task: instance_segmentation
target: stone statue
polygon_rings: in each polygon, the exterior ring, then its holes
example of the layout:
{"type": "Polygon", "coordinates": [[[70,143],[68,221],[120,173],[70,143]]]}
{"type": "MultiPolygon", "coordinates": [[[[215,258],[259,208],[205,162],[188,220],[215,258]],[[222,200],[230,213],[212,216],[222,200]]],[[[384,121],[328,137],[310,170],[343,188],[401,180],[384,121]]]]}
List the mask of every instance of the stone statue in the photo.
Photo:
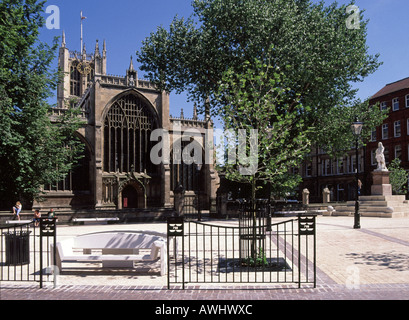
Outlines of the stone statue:
{"type": "Polygon", "coordinates": [[[374,171],[388,171],[388,169],[386,167],[384,152],[385,149],[381,141],[378,143],[378,147],[376,151],[376,158],[378,165],[377,169],[374,171]]]}
{"type": "Polygon", "coordinates": [[[135,80],[133,76],[131,75],[130,79],[129,80],[129,84],[131,87],[135,86],[135,80]]]}

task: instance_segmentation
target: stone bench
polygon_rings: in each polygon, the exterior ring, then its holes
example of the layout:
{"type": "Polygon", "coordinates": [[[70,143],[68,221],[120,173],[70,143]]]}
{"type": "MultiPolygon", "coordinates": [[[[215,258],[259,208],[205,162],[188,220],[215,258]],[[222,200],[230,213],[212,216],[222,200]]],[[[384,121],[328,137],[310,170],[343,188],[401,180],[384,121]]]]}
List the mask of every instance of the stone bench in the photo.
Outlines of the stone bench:
{"type": "Polygon", "coordinates": [[[134,268],[134,262],[141,261],[156,261],[160,257],[160,274],[165,276],[167,267],[166,241],[161,237],[139,233],[123,232],[105,232],[99,233],[82,235],[57,242],[56,247],[56,263],[60,270],[62,270],[62,262],[102,262],[103,268],[134,268]],[[146,249],[150,251],[150,254],[139,254],[140,249],[146,249]]]}
{"type": "Polygon", "coordinates": [[[25,224],[29,224],[34,221],[32,220],[8,220],[7,219],[6,224],[17,225],[17,224],[20,225],[25,224]]]}
{"type": "Polygon", "coordinates": [[[118,222],[120,219],[117,217],[111,217],[109,218],[74,218],[73,217],[72,222],[76,223],[87,224],[106,224],[109,222],[118,222]]]}
{"type": "Polygon", "coordinates": [[[291,215],[316,214],[323,214],[329,211],[327,210],[301,210],[299,211],[295,210],[293,211],[289,210],[287,211],[275,211],[274,214],[291,215]]]}

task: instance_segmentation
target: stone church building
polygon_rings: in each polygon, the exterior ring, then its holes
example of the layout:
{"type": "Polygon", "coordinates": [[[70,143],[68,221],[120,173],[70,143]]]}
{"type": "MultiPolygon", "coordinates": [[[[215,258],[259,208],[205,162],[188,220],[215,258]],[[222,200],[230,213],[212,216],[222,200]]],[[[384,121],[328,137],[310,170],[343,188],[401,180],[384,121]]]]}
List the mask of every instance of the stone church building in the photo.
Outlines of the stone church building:
{"type": "Polygon", "coordinates": [[[182,109],[180,117],[172,117],[169,113],[169,94],[158,90],[152,83],[138,78],[138,73],[134,68],[132,59],[124,63],[124,71],[128,67],[124,76],[107,75],[107,49],[105,40],[102,45],[102,52],[98,40],[93,53],[87,53],[84,45],[82,52],[70,51],[66,45],[64,34],[59,52],[58,66],[64,73],[64,78],[57,90],[57,105],[52,111],[54,121],[72,104],[81,109],[81,116],[84,124],[77,133],[84,146],[83,157],[80,164],[64,180],[44,187],[45,201],[34,204],[43,210],[51,208],[62,210],[96,209],[103,210],[124,210],[137,208],[174,207],[173,190],[181,184],[187,195],[200,194],[202,208],[214,211],[216,203],[216,193],[219,182],[218,175],[213,164],[205,164],[205,153],[203,149],[207,142],[213,142],[212,129],[212,121],[207,113],[203,119],[198,118],[195,106],[192,119],[184,118],[182,109]],[[169,162],[163,161],[159,164],[153,163],[150,154],[152,149],[159,141],[150,141],[151,133],[156,129],[164,129],[169,132],[170,150],[169,162]],[[189,144],[198,144],[190,152],[197,152],[197,146],[202,152],[202,162],[188,163],[181,161],[183,152],[189,144]]]}

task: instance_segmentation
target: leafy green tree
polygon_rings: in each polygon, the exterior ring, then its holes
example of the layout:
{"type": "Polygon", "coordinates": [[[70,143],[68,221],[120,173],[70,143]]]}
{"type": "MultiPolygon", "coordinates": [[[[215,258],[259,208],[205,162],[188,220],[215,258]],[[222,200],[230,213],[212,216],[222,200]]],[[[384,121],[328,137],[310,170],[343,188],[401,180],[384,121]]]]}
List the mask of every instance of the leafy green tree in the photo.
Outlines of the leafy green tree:
{"type": "MultiPolygon", "coordinates": [[[[272,88],[285,90],[279,94],[280,99],[269,111],[255,99],[251,102],[251,87],[231,88],[231,96],[240,91],[250,90],[245,98],[248,104],[259,107],[274,118],[277,107],[282,112],[279,119],[269,124],[275,129],[285,133],[284,123],[292,129],[289,137],[296,139],[296,133],[306,141],[305,148],[300,153],[298,143],[282,145],[289,157],[300,158],[309,152],[308,146],[317,145],[334,155],[344,152],[352,147],[354,139],[349,126],[357,117],[365,123],[364,138],[370,134],[371,129],[380,124],[387,114],[375,107],[370,108],[367,101],[363,102],[355,99],[356,91],[353,87],[354,83],[362,81],[379,67],[379,55],[369,55],[366,43],[368,21],[364,19],[361,9],[359,28],[349,29],[346,22],[350,16],[346,5],[340,6],[336,3],[326,6],[324,2],[314,3],[309,0],[277,0],[273,1],[257,0],[193,0],[194,14],[186,19],[175,17],[169,28],[160,27],[145,40],[137,57],[146,76],[163,90],[181,92],[187,92],[189,99],[199,102],[203,109],[202,101],[210,101],[210,109],[213,116],[221,116],[228,126],[230,121],[226,106],[234,113],[251,119],[255,114],[251,106],[245,105],[239,101],[219,99],[219,87],[230,81],[238,83],[241,76],[243,82],[254,81],[243,67],[257,72],[257,63],[269,57],[271,66],[280,77],[272,88]]],[[[270,157],[280,159],[284,154],[281,149],[277,148],[270,152],[270,157]]],[[[285,182],[289,178],[276,174],[277,181],[285,182]]],[[[272,87],[267,82],[265,88],[272,87]]],[[[251,121],[242,124],[251,125],[251,121]]],[[[272,79],[258,79],[268,81],[272,79]]],[[[288,163],[280,168],[287,167],[288,163]]]]}
{"type": "Polygon", "coordinates": [[[41,185],[61,180],[71,168],[80,147],[78,141],[74,139],[74,132],[80,126],[76,110],[70,109],[56,124],[52,124],[50,119],[50,106],[47,101],[51,97],[59,78],[58,72],[49,71],[57,46],[57,40],[51,45],[38,41],[39,31],[45,22],[42,16],[45,1],[29,0],[3,0],[0,4],[0,125],[1,129],[0,142],[0,159],[1,167],[0,192],[1,206],[8,207],[17,200],[24,200],[28,202],[41,196],[41,185]]]}
{"type": "Polygon", "coordinates": [[[401,167],[401,163],[400,159],[396,158],[391,162],[391,163],[389,167],[388,168],[390,172],[390,182],[392,186],[392,189],[394,193],[399,195],[403,195],[407,193],[408,177],[408,173],[405,169],[401,167]]]}
{"type": "MultiPolygon", "coordinates": [[[[256,0],[194,0],[193,4],[194,14],[187,19],[175,17],[168,30],[161,26],[144,41],[141,50],[137,53],[141,68],[149,79],[168,91],[187,92],[190,98],[201,102],[215,93],[225,71],[232,69],[240,72],[243,63],[261,57],[265,51],[274,46],[275,63],[282,68],[288,65],[294,67],[286,74],[289,87],[302,95],[303,102],[314,107],[317,112],[338,104],[342,99],[354,97],[355,92],[350,83],[361,81],[379,67],[378,56],[369,56],[366,44],[366,27],[368,22],[361,19],[360,29],[347,29],[346,22],[348,16],[345,5],[338,8],[336,4],[326,7],[323,2],[315,4],[308,0],[278,0],[274,1],[256,0]]],[[[211,99],[215,110],[215,100],[211,99]]]]}
{"type": "Polygon", "coordinates": [[[226,132],[230,131],[235,139],[228,146],[228,158],[223,167],[227,179],[252,185],[252,199],[256,199],[256,188],[268,183],[272,185],[274,195],[283,195],[287,192],[291,191],[300,183],[300,178],[290,173],[290,169],[299,166],[310,146],[309,130],[300,114],[306,107],[300,103],[295,103],[290,89],[284,87],[285,75],[272,65],[272,61],[266,56],[264,61],[257,60],[251,64],[247,62],[243,64],[243,72],[239,74],[232,70],[226,72],[216,95],[224,107],[219,110],[219,114],[224,120],[226,132]],[[242,137],[237,133],[243,129],[242,137]],[[254,135],[250,134],[255,128],[254,135]],[[229,149],[233,148],[233,154],[229,149]]]}

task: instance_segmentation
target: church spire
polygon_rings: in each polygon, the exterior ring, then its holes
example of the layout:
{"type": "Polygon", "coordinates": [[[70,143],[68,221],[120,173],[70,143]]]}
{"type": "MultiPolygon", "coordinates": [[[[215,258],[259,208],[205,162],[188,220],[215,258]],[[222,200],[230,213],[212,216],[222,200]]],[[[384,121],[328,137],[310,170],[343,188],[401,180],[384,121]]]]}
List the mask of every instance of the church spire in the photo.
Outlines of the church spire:
{"type": "Polygon", "coordinates": [[[134,87],[132,86],[137,86],[138,76],[136,71],[134,68],[132,55],[130,59],[130,64],[128,69],[127,72],[127,82],[129,86],[134,87]]]}
{"type": "Polygon", "coordinates": [[[99,44],[99,40],[96,40],[95,51],[95,56],[99,56],[98,57],[100,56],[99,44]]]}
{"type": "Polygon", "coordinates": [[[131,54],[130,63],[129,70],[127,71],[132,72],[134,72],[135,71],[133,63],[133,58],[131,54]]]}
{"type": "Polygon", "coordinates": [[[196,103],[195,102],[193,109],[193,120],[198,120],[197,107],[196,103]]]}

